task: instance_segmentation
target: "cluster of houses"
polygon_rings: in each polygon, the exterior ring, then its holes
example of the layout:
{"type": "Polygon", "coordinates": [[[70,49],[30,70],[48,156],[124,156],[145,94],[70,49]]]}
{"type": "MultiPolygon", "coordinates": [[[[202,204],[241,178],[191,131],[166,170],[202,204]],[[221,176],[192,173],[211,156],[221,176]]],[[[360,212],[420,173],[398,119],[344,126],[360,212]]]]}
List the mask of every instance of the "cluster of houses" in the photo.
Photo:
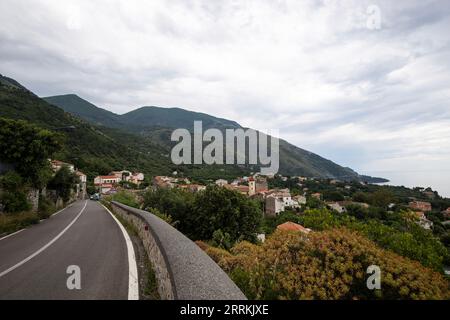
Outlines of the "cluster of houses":
{"type": "MultiPolygon", "coordinates": [[[[221,187],[236,191],[248,197],[260,200],[264,205],[264,212],[266,217],[275,217],[281,213],[289,209],[299,209],[307,203],[306,193],[310,190],[303,188],[303,195],[292,196],[289,189],[269,189],[267,180],[267,176],[256,175],[248,177],[240,177],[230,182],[224,179],[215,180],[215,184],[221,187]]],[[[207,188],[203,185],[193,184],[186,178],[178,178],[163,176],[158,176],[153,178],[153,186],[156,188],[179,188],[188,190],[192,192],[198,192],[207,188]]],[[[434,223],[426,217],[426,213],[431,211],[432,207],[431,203],[423,201],[410,201],[409,207],[416,217],[419,225],[426,229],[431,229],[434,223]]],[[[325,205],[329,208],[339,213],[344,213],[349,205],[356,205],[368,209],[370,204],[365,203],[346,200],[347,201],[326,201],[325,205]]],[[[278,227],[282,228],[294,228],[304,233],[310,232],[307,229],[295,223],[290,222],[286,224],[278,227]]],[[[323,201],[323,197],[321,193],[311,193],[310,197],[323,201]]],[[[298,184],[301,188],[303,182],[309,178],[297,177],[299,182],[298,184]]],[[[450,207],[443,212],[444,216],[450,217],[450,207]]],[[[331,180],[329,184],[335,184],[340,181],[335,180],[331,180]]],[[[391,210],[396,204],[393,203],[388,206],[391,210]]],[[[344,189],[352,189],[349,185],[344,189]]],[[[430,193],[430,199],[433,194],[430,193]]]]}
{"type": "MultiPolygon", "coordinates": [[[[264,204],[265,215],[269,217],[274,217],[283,212],[288,208],[300,208],[301,205],[306,204],[306,197],[302,195],[292,197],[289,189],[275,189],[269,190],[268,185],[267,178],[260,176],[253,176],[249,177],[241,177],[230,182],[224,179],[219,179],[215,181],[216,185],[227,189],[236,191],[246,196],[257,199],[262,200],[264,204]]],[[[178,178],[163,176],[157,176],[153,178],[153,186],[156,188],[181,188],[193,192],[197,192],[206,189],[206,186],[197,184],[193,184],[186,178],[178,178]]]]}
{"type": "Polygon", "coordinates": [[[137,172],[133,173],[127,170],[120,171],[113,171],[108,175],[102,176],[98,176],[94,178],[94,184],[98,192],[105,195],[115,193],[117,190],[118,185],[122,182],[126,182],[131,183],[138,186],[144,181],[145,177],[143,173],[137,172]]]}

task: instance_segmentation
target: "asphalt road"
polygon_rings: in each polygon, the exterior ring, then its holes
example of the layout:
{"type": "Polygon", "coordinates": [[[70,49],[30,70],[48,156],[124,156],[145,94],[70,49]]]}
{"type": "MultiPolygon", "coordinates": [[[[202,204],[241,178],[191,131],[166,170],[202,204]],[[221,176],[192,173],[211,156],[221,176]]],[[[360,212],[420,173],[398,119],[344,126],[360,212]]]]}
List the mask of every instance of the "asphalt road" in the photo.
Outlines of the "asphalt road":
{"type": "Polygon", "coordinates": [[[0,299],[128,299],[129,267],[127,245],[123,234],[120,228],[109,213],[97,202],[90,201],[78,201],[63,211],[36,225],[4,239],[0,240],[0,299]],[[77,268],[71,269],[67,272],[69,266],[78,266],[80,272],[78,277],[77,268]],[[68,289],[67,282],[73,289],[68,289]],[[81,288],[76,288],[79,283],[81,288]]]}

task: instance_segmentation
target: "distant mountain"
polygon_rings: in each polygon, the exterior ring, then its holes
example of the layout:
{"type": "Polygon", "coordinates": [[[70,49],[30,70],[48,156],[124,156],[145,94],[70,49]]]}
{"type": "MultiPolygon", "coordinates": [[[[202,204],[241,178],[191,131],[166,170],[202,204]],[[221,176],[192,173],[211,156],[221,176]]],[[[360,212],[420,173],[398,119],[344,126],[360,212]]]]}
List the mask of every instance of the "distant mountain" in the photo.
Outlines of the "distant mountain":
{"type": "Polygon", "coordinates": [[[66,94],[68,95],[63,95],[41,98],[53,105],[57,106],[61,108],[67,112],[71,113],[94,124],[108,127],[117,128],[123,126],[119,119],[121,117],[114,113],[100,108],[74,94],[66,94]]]}
{"type": "Polygon", "coordinates": [[[159,127],[182,128],[192,128],[194,121],[202,121],[204,129],[213,128],[223,129],[228,128],[240,128],[241,126],[236,122],[215,117],[207,114],[189,111],[179,108],[166,108],[156,107],[143,107],[132,111],[121,116],[121,121],[127,124],[134,124],[143,127],[159,127]]]}
{"type": "Polygon", "coordinates": [[[132,170],[141,170],[149,174],[168,174],[172,172],[171,164],[167,156],[168,150],[143,138],[118,129],[113,129],[96,126],[44,101],[26,89],[15,81],[7,80],[3,77],[0,82],[0,117],[24,120],[44,128],[61,133],[65,139],[65,147],[56,157],[61,160],[73,163],[88,175],[90,179],[96,174],[105,174],[113,170],[125,168],[132,170]]]}
{"type": "Polygon", "coordinates": [[[0,74],[0,84],[7,86],[8,86],[25,90],[28,90],[24,87],[19,83],[15,80],[4,76],[0,74]]]}
{"type": "MultiPolygon", "coordinates": [[[[237,122],[219,118],[203,113],[194,112],[178,108],[143,107],[122,115],[115,114],[100,108],[74,95],[65,95],[67,96],[46,97],[45,100],[73,114],[93,123],[116,128],[133,133],[138,133],[141,137],[150,139],[154,143],[168,149],[175,144],[169,140],[173,128],[183,128],[192,129],[194,121],[202,121],[204,129],[215,128],[222,130],[229,128],[233,129],[242,128],[237,122]]],[[[372,182],[372,177],[361,176],[350,168],[346,168],[306,150],[297,147],[285,141],[280,139],[280,173],[286,175],[297,175],[321,178],[331,178],[345,180],[361,180],[372,182]]],[[[375,182],[387,182],[383,179],[376,178],[375,182]]],[[[256,168],[247,168],[251,171],[256,168]]]]}

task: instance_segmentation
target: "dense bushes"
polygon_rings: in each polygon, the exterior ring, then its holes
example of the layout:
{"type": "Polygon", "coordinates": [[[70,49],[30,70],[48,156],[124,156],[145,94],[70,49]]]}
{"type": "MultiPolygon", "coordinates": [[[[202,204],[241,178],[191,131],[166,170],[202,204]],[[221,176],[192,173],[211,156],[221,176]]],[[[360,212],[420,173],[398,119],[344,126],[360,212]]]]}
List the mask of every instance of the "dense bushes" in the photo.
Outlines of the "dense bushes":
{"type": "Polygon", "coordinates": [[[30,210],[31,206],[27,199],[25,192],[26,188],[20,175],[13,171],[11,171],[0,177],[0,189],[3,191],[0,191],[0,203],[4,206],[3,211],[10,213],[15,213],[30,210]]]}
{"type": "Polygon", "coordinates": [[[229,252],[222,249],[210,247],[203,243],[199,244],[231,277],[249,299],[449,299],[448,281],[438,273],[424,267],[419,263],[382,249],[366,238],[347,229],[334,229],[326,231],[311,233],[307,236],[297,232],[276,231],[263,245],[254,245],[247,242],[242,242],[234,246],[229,252]],[[369,265],[378,265],[381,269],[381,290],[368,290],[366,284],[367,277],[366,270],[369,265]]]}
{"type": "Polygon", "coordinates": [[[25,181],[36,187],[43,187],[51,177],[50,167],[48,161],[52,154],[61,149],[60,136],[47,130],[45,130],[30,124],[25,121],[18,121],[0,118],[0,160],[14,165],[15,169],[25,181]]]}
{"type": "Polygon", "coordinates": [[[0,235],[14,232],[30,225],[39,223],[40,218],[36,214],[29,212],[24,213],[10,214],[0,214],[0,235]]]}
{"type": "Polygon", "coordinates": [[[257,203],[245,197],[239,193],[228,189],[215,186],[210,186],[204,191],[193,194],[189,192],[177,189],[160,189],[146,193],[144,197],[144,209],[154,208],[165,214],[172,216],[174,220],[179,221],[177,227],[186,235],[195,240],[209,240],[214,238],[225,245],[240,240],[244,240],[255,241],[257,233],[259,229],[262,217],[262,212],[257,203]]]}
{"type": "Polygon", "coordinates": [[[72,172],[70,170],[67,166],[63,166],[60,170],[58,170],[51,180],[50,180],[48,184],[48,188],[56,191],[58,197],[61,197],[65,202],[69,201],[72,192],[75,186],[75,184],[79,183],[79,178],[72,172]]]}
{"type": "Polygon", "coordinates": [[[110,196],[105,197],[104,201],[116,201],[125,205],[135,208],[139,208],[140,206],[138,201],[136,197],[133,193],[126,191],[121,191],[117,193],[110,196]]]}
{"type": "Polygon", "coordinates": [[[392,213],[390,220],[384,223],[375,219],[367,219],[363,221],[359,220],[352,216],[344,214],[336,214],[326,209],[312,209],[300,215],[289,213],[280,214],[275,221],[266,222],[266,225],[275,226],[286,221],[292,221],[317,231],[326,230],[338,227],[346,227],[353,230],[358,231],[382,247],[393,251],[401,255],[421,262],[424,266],[433,268],[438,271],[442,271],[444,265],[448,259],[448,251],[438,239],[434,237],[431,231],[422,228],[414,222],[401,218],[402,213],[392,213]]]}

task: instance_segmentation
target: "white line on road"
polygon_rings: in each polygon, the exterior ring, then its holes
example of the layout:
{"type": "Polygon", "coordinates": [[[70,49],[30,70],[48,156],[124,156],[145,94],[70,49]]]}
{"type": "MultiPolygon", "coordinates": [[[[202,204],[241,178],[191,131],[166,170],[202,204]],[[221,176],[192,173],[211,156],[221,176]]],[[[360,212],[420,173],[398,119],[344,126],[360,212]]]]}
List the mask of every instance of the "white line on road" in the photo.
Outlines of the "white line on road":
{"type": "Polygon", "coordinates": [[[0,238],[0,241],[10,237],[19,233],[25,230],[25,228],[20,230],[19,230],[4,237],[0,238]]]}
{"type": "Polygon", "coordinates": [[[128,298],[128,300],[139,300],[139,293],[138,276],[136,259],[134,250],[132,242],[127,232],[123,226],[120,222],[109,209],[102,204],[105,209],[113,218],[119,226],[122,232],[126,242],[127,250],[128,254],[129,274],[128,298]]]}
{"type": "MultiPolygon", "coordinates": [[[[15,232],[5,236],[1,238],[0,237],[0,241],[15,235],[27,229],[28,228],[24,228],[15,232]]],[[[58,214],[72,206],[74,204],[71,204],[66,207],[56,212],[49,217],[50,218],[58,214]]],[[[46,220],[48,219],[42,219],[38,222],[42,222],[46,220]]]]}
{"type": "Polygon", "coordinates": [[[87,200],[83,208],[78,214],[70,223],[67,227],[62,230],[58,235],[45,245],[35,252],[26,258],[15,265],[4,271],[0,273],[0,278],[19,267],[27,262],[42,252],[46,249],[61,237],[77,220],[81,215],[85,209],[87,205],[87,200]]]}

